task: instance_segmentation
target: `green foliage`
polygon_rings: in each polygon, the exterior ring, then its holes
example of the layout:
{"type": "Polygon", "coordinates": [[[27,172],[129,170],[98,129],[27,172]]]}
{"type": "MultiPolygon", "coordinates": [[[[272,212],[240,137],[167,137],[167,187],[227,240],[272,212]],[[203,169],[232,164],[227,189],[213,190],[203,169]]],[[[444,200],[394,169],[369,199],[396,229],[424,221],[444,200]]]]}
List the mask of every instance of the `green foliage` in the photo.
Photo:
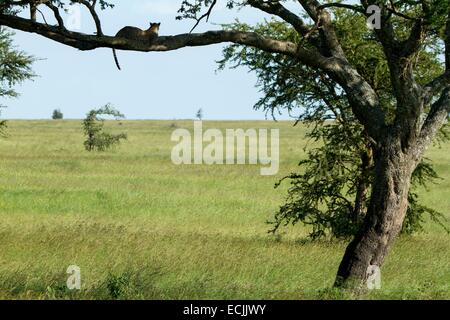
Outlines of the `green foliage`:
{"type": "MultiPolygon", "coordinates": [[[[340,123],[328,123],[310,130],[307,136],[322,145],[308,151],[306,159],[301,161],[299,165],[305,170],[302,174],[294,173],[282,179],[277,186],[284,180],[289,180],[290,186],[285,204],[281,206],[274,218],[272,232],[277,231],[279,227],[300,222],[311,227],[310,237],[316,239],[330,235],[337,238],[344,238],[354,235],[361,227],[364,217],[364,212],[368,205],[371,184],[374,172],[369,149],[361,138],[362,128],[358,125],[345,126],[340,123]]],[[[445,224],[445,217],[442,213],[420,204],[419,195],[414,191],[420,186],[425,186],[439,177],[429,162],[425,159],[415,170],[412,177],[412,187],[408,196],[409,204],[405,220],[403,226],[402,233],[409,234],[423,230],[424,219],[428,215],[432,221],[449,231],[445,224]]]]}
{"type": "Polygon", "coordinates": [[[63,114],[60,109],[55,109],[52,114],[52,119],[55,120],[59,120],[63,119],[63,114]]]}
{"type": "Polygon", "coordinates": [[[445,217],[441,212],[420,204],[419,196],[416,191],[418,187],[424,187],[426,190],[429,183],[441,178],[439,177],[429,159],[424,159],[417,167],[413,173],[412,178],[412,187],[409,193],[408,198],[409,206],[403,226],[402,233],[411,234],[417,231],[423,231],[424,216],[428,215],[433,222],[439,225],[449,234],[450,230],[445,223],[445,217]]]}
{"type": "MultiPolygon", "coordinates": [[[[256,103],[255,108],[264,110],[274,118],[284,109],[298,121],[302,121],[313,127],[306,136],[320,146],[307,151],[307,158],[299,163],[303,173],[294,173],[281,180],[277,185],[285,180],[291,182],[286,201],[274,216],[272,232],[277,231],[279,227],[300,222],[311,227],[310,237],[315,239],[329,235],[339,238],[354,235],[361,225],[370,199],[370,194],[374,171],[371,141],[353,115],[350,104],[344,92],[334,80],[283,55],[270,53],[232,43],[223,50],[223,58],[219,63],[219,68],[244,66],[257,74],[257,85],[264,96],[256,103]]],[[[391,120],[396,106],[390,83],[390,76],[387,62],[382,49],[365,26],[364,18],[344,10],[337,9],[335,13],[335,23],[344,51],[358,71],[378,93],[383,107],[391,120]]],[[[409,205],[403,229],[404,234],[421,230],[426,215],[430,216],[432,220],[445,227],[442,214],[420,204],[420,200],[414,190],[418,185],[425,185],[437,178],[431,164],[423,161],[414,173],[409,199],[409,205]]],[[[288,24],[275,20],[271,20],[253,27],[238,21],[229,25],[224,25],[225,29],[253,31],[268,37],[295,42],[303,41],[288,24]]],[[[440,49],[426,44],[416,58],[414,69],[419,83],[426,83],[443,72],[442,64],[439,59],[440,49]]]]}
{"type": "MultiPolygon", "coordinates": [[[[12,39],[13,33],[5,31],[0,25],[0,98],[2,102],[6,98],[14,98],[18,97],[18,93],[14,89],[15,86],[35,76],[31,69],[31,65],[35,60],[33,57],[28,55],[23,52],[19,51],[13,46],[12,39]]],[[[4,136],[6,127],[7,127],[6,121],[2,120],[0,123],[0,136],[4,136]]],[[[0,101],[0,110],[5,107],[0,101]]]]}
{"type": "Polygon", "coordinates": [[[14,86],[34,77],[35,75],[31,69],[31,65],[35,60],[33,57],[28,55],[21,51],[19,51],[12,45],[12,37],[13,33],[5,31],[6,30],[0,27],[0,97],[8,97],[13,98],[18,96],[17,92],[13,90],[14,86]]]}
{"type": "Polygon", "coordinates": [[[122,139],[127,139],[127,135],[125,133],[115,134],[104,132],[104,119],[100,118],[101,115],[108,116],[112,116],[116,119],[121,119],[125,116],[115,109],[109,104],[108,104],[103,107],[96,110],[91,110],[83,121],[84,132],[87,138],[84,143],[85,149],[88,151],[105,151],[115,145],[119,144],[122,139]]]}
{"type": "Polygon", "coordinates": [[[366,194],[371,177],[368,173],[371,168],[368,162],[363,169],[362,163],[367,154],[359,136],[361,128],[355,125],[344,127],[339,123],[319,126],[307,134],[308,137],[323,143],[320,147],[314,148],[308,151],[307,158],[298,164],[304,168],[303,174],[294,173],[284,178],[280,182],[289,179],[291,186],[288,191],[288,197],[286,202],[275,216],[273,232],[277,230],[280,225],[301,222],[312,227],[310,236],[315,239],[322,237],[329,233],[336,237],[345,237],[355,233],[359,228],[362,218],[356,210],[356,201],[352,201],[355,197],[360,184],[364,183],[366,194]]]}
{"type": "Polygon", "coordinates": [[[114,275],[116,274],[109,273],[106,280],[106,287],[108,291],[109,295],[112,299],[118,299],[123,298],[127,294],[129,290],[131,277],[132,275],[126,272],[120,275],[114,275]]]}
{"type": "Polygon", "coordinates": [[[0,120],[0,137],[4,137],[6,136],[7,122],[6,120],[0,120]]]}

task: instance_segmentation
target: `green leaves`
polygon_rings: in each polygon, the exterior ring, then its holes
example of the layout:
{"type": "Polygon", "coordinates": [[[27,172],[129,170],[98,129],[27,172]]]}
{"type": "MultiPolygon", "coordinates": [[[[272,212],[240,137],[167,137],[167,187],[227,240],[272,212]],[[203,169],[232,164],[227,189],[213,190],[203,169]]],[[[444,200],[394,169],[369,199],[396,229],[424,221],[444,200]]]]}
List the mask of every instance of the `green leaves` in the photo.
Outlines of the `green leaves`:
{"type": "MultiPolygon", "coordinates": [[[[274,215],[271,232],[276,232],[280,227],[292,224],[301,223],[311,228],[310,237],[314,239],[327,236],[342,238],[353,236],[361,226],[368,206],[374,172],[373,163],[372,146],[362,126],[356,120],[346,94],[334,80],[316,70],[303,66],[293,59],[279,54],[273,54],[233,43],[223,50],[223,59],[219,61],[219,70],[228,66],[234,68],[244,66],[257,75],[257,85],[263,96],[255,105],[255,109],[260,109],[275,118],[279,112],[286,111],[298,120],[311,126],[308,136],[317,146],[308,150],[306,158],[299,163],[301,173],[293,173],[281,180],[290,183],[286,201],[274,215]]],[[[343,48],[351,63],[377,93],[389,118],[393,120],[396,103],[392,90],[388,65],[383,49],[366,27],[364,17],[342,9],[335,9],[334,23],[343,48]]],[[[223,28],[235,30],[252,31],[267,37],[299,43],[303,41],[291,26],[286,23],[273,19],[252,27],[238,21],[223,28]]],[[[420,84],[426,83],[443,72],[442,64],[439,59],[440,48],[430,44],[425,45],[417,57],[415,64],[415,76],[420,84]]],[[[408,233],[420,231],[425,217],[429,215],[433,221],[443,225],[443,216],[432,209],[421,205],[418,195],[412,190],[409,195],[409,206],[403,232],[408,233]]],[[[413,185],[427,184],[437,177],[430,163],[423,162],[413,174],[413,185]]]]}
{"type": "MultiPolygon", "coordinates": [[[[364,163],[363,157],[367,157],[367,148],[364,144],[365,140],[361,138],[363,128],[355,123],[329,122],[323,125],[315,126],[308,135],[312,139],[320,144],[320,146],[309,150],[306,159],[301,161],[299,165],[304,171],[300,174],[292,174],[283,180],[288,180],[291,186],[288,190],[288,196],[286,202],[275,215],[275,220],[271,222],[274,228],[270,231],[274,232],[281,226],[300,222],[312,227],[310,237],[314,239],[323,237],[329,234],[339,238],[353,235],[358,229],[362,221],[363,216],[356,212],[356,198],[362,184],[364,193],[367,194],[371,181],[372,163],[364,163]]],[[[362,202],[366,203],[366,197],[362,202]]]]}
{"type": "MultiPolygon", "coordinates": [[[[16,49],[12,43],[12,33],[6,31],[0,25],[0,100],[0,111],[5,106],[1,104],[5,98],[16,98],[19,94],[14,90],[14,86],[34,77],[35,75],[30,67],[35,60],[35,57],[30,56],[23,52],[16,49]]],[[[6,121],[0,121],[0,136],[5,136],[6,125],[6,121]]]]}
{"type": "Polygon", "coordinates": [[[12,43],[12,33],[6,31],[2,28],[0,28],[0,97],[15,97],[19,94],[13,90],[13,86],[21,83],[26,80],[31,79],[35,76],[31,68],[32,63],[35,61],[35,58],[15,48],[12,43]]]}
{"type": "Polygon", "coordinates": [[[109,104],[105,105],[105,106],[95,110],[91,110],[83,121],[83,126],[85,134],[87,138],[84,143],[85,149],[88,151],[105,151],[115,145],[119,144],[121,140],[127,139],[126,133],[114,134],[104,132],[104,119],[99,116],[113,116],[116,120],[124,118],[124,115],[117,110],[109,104]]]}

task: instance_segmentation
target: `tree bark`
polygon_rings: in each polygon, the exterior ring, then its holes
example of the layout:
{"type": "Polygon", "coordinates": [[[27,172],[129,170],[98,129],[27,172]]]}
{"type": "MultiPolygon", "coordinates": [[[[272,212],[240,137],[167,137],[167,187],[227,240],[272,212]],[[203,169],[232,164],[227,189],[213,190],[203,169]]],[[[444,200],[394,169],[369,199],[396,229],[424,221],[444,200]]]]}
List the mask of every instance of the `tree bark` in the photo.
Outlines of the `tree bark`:
{"type": "Polygon", "coordinates": [[[357,188],[355,198],[355,202],[353,211],[352,216],[352,221],[354,225],[358,225],[364,215],[365,211],[366,203],[367,199],[367,195],[369,191],[369,187],[368,178],[370,174],[371,159],[371,155],[368,150],[361,153],[361,169],[360,176],[357,183],[357,188]]]}
{"type": "Polygon", "coordinates": [[[335,287],[354,288],[363,288],[367,279],[369,266],[381,266],[395,239],[401,230],[408,206],[408,194],[410,186],[411,175],[415,166],[415,162],[409,154],[402,151],[400,140],[389,138],[383,147],[374,154],[375,174],[369,207],[363,223],[363,227],[348,246],[339,267],[335,283],[335,287]]]}

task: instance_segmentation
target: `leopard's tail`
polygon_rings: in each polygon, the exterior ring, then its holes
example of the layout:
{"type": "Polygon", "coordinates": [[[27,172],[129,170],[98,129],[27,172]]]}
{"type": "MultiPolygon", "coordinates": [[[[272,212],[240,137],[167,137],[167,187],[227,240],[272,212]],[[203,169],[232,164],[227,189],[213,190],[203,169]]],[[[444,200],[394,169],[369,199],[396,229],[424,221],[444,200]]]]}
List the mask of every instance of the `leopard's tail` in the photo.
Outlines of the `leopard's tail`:
{"type": "Polygon", "coordinates": [[[118,58],[116,52],[116,51],[114,48],[112,49],[115,62],[118,69],[121,70],[121,69],[118,58]]]}

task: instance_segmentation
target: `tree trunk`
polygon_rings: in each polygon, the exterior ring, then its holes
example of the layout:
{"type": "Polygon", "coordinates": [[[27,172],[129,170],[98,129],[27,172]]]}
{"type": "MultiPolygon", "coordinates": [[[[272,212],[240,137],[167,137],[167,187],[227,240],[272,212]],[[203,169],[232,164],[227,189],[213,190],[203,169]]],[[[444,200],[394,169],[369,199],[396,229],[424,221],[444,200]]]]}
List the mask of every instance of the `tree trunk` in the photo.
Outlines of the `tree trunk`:
{"type": "Polygon", "coordinates": [[[368,179],[370,172],[371,160],[371,156],[370,151],[364,151],[361,155],[361,164],[360,175],[357,184],[357,188],[355,198],[355,204],[353,210],[352,217],[352,221],[355,226],[359,224],[362,219],[364,215],[369,187],[368,179]]]}
{"type": "Polygon", "coordinates": [[[401,230],[408,206],[408,198],[411,176],[415,162],[412,157],[402,151],[400,140],[384,143],[381,150],[374,154],[375,174],[370,202],[361,230],[348,246],[339,267],[335,283],[335,287],[358,288],[363,288],[368,276],[368,269],[374,266],[380,267],[383,263],[385,258],[395,239],[401,230]]]}

